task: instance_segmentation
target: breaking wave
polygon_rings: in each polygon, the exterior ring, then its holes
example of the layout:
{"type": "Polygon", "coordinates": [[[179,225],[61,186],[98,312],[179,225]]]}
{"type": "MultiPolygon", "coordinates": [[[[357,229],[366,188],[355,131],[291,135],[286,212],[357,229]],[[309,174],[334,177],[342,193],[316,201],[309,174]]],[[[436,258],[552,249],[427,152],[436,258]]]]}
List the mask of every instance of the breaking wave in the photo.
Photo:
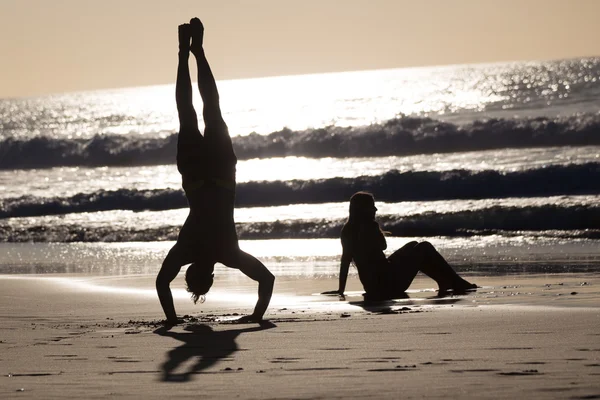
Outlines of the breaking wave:
{"type": "MultiPolygon", "coordinates": [[[[293,204],[311,204],[347,201],[353,193],[363,190],[373,193],[378,200],[387,202],[440,200],[449,199],[473,199],[594,194],[600,194],[600,162],[557,166],[505,173],[490,171],[475,172],[466,170],[454,170],[442,172],[399,172],[395,170],[376,176],[364,176],[357,178],[335,178],[318,180],[267,181],[242,183],[236,186],[236,207],[275,206],[293,204]]],[[[182,190],[166,189],[143,190],[122,189],[113,191],[102,190],[91,193],[81,193],[71,197],[44,197],[26,196],[0,200],[0,219],[114,210],[153,211],[174,209],[187,207],[187,201],[182,190]]]]}
{"type": "MultiPolygon", "coordinates": [[[[243,159],[297,156],[317,158],[324,157],[373,157],[456,152],[510,148],[600,145],[600,114],[583,114],[569,117],[516,119],[495,119],[481,120],[465,125],[460,125],[429,118],[403,116],[389,120],[384,123],[358,127],[328,127],[298,131],[286,129],[266,135],[252,134],[232,138],[238,158],[243,159]]],[[[90,139],[62,139],[39,136],[23,139],[10,137],[0,140],[0,169],[48,168],[62,166],[125,166],[170,164],[175,162],[177,135],[173,134],[165,138],[143,135],[97,135],[90,139]]]]}
{"type": "MultiPolygon", "coordinates": [[[[589,239],[600,239],[600,206],[578,206],[564,207],[548,205],[519,208],[515,207],[493,207],[480,210],[449,213],[427,213],[403,217],[384,215],[378,218],[383,228],[393,236],[407,237],[418,236],[468,236],[497,234],[513,236],[518,235],[554,237],[589,239]]],[[[0,224],[0,241],[7,242],[116,242],[176,240],[179,230],[178,226],[167,226],[148,229],[116,228],[109,225],[102,227],[82,227],[78,225],[46,225],[19,227],[8,224],[0,224]]],[[[325,238],[338,238],[345,221],[341,219],[323,220],[288,220],[272,222],[245,223],[237,224],[237,229],[240,239],[325,238]]]]}

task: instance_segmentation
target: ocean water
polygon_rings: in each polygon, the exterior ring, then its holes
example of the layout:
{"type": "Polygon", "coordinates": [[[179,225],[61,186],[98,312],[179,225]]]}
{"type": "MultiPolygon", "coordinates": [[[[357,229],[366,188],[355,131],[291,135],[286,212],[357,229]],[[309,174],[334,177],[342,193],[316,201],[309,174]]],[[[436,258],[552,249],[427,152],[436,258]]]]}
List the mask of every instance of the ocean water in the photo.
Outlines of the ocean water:
{"type": "MultiPolygon", "coordinates": [[[[390,233],[390,251],[411,239],[430,240],[464,270],[493,270],[528,264],[597,270],[600,248],[600,57],[556,61],[503,63],[337,73],[225,81],[218,81],[224,115],[239,159],[236,219],[242,247],[256,254],[280,274],[335,273],[341,248],[337,238],[346,217],[349,197],[360,189],[375,194],[381,226],[390,233]]],[[[0,100],[0,243],[0,273],[72,272],[155,273],[187,214],[186,201],[174,161],[178,123],[174,99],[174,84],[0,100]]]]}

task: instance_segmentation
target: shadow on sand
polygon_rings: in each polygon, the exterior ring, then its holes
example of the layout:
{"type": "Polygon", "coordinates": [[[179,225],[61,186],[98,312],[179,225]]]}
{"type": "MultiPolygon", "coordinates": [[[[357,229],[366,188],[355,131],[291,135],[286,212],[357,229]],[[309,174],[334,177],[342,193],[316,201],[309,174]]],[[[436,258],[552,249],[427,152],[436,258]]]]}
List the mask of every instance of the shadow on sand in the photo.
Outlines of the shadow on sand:
{"type": "Polygon", "coordinates": [[[407,293],[402,293],[397,295],[392,299],[378,300],[365,297],[363,301],[349,301],[349,304],[360,307],[369,312],[383,314],[391,314],[400,313],[406,310],[405,307],[409,306],[426,305],[453,305],[463,300],[455,295],[463,295],[468,293],[466,292],[461,292],[453,293],[443,292],[431,297],[412,300],[407,293]]]}
{"type": "Polygon", "coordinates": [[[157,328],[154,333],[162,336],[171,337],[183,343],[167,353],[168,360],[162,364],[161,368],[163,375],[161,380],[171,382],[185,382],[190,380],[192,374],[198,373],[212,366],[221,360],[227,359],[239,349],[235,339],[242,333],[259,331],[276,327],[277,326],[269,321],[265,321],[256,326],[240,329],[232,329],[215,331],[210,326],[203,324],[186,325],[183,332],[173,332],[165,327],[157,328]],[[186,362],[195,358],[199,359],[187,371],[178,373],[173,372],[186,362]]]}

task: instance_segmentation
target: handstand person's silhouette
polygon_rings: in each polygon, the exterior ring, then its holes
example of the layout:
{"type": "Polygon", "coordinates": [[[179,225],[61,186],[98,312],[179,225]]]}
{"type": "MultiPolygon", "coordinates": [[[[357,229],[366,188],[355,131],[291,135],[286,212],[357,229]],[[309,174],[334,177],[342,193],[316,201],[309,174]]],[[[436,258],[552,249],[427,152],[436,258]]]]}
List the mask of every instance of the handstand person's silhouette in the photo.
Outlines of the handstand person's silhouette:
{"type": "Polygon", "coordinates": [[[167,354],[167,360],[162,364],[161,369],[163,373],[162,381],[178,381],[182,382],[189,381],[192,374],[199,373],[213,366],[222,360],[226,360],[234,355],[239,349],[236,339],[240,334],[245,333],[255,332],[276,327],[276,325],[267,321],[263,321],[259,325],[242,329],[213,330],[210,326],[202,324],[194,324],[184,327],[182,332],[174,332],[166,327],[157,328],[153,333],[163,336],[172,338],[182,342],[179,346],[170,350],[167,354]],[[195,359],[195,363],[182,372],[175,372],[189,361],[195,359]]]}
{"type": "Polygon", "coordinates": [[[366,300],[381,300],[406,297],[405,293],[419,270],[435,280],[439,287],[439,293],[443,294],[448,291],[461,292],[477,288],[477,286],[460,277],[435,248],[428,242],[409,242],[387,258],[383,252],[387,247],[386,239],[375,218],[377,209],[372,194],[365,192],[357,192],[350,199],[349,217],[341,232],[342,252],[340,265],[339,286],[338,290],[322,293],[344,295],[349,267],[352,261],[356,265],[360,280],[366,293],[364,296],[366,300]]]}
{"type": "Polygon", "coordinates": [[[198,18],[193,18],[190,23],[179,25],[179,57],[176,86],[176,100],[180,124],[177,148],[177,167],[182,176],[182,185],[188,201],[190,212],[180,231],[176,244],[171,248],[156,279],[156,289],[168,324],[179,324],[174,305],[170,285],[184,265],[189,264],[185,277],[188,291],[192,293],[192,298],[195,303],[208,292],[213,282],[214,263],[219,262],[228,267],[238,269],[253,280],[258,281],[258,299],[253,314],[239,318],[239,322],[253,322],[261,320],[270,302],[274,284],[274,277],[264,265],[254,257],[240,250],[233,216],[235,193],[236,158],[227,126],[222,117],[216,83],[204,53],[203,44],[204,27],[198,18]],[[204,135],[199,132],[197,116],[192,103],[192,87],[188,62],[190,50],[195,56],[198,73],[198,86],[203,103],[204,135]]]}

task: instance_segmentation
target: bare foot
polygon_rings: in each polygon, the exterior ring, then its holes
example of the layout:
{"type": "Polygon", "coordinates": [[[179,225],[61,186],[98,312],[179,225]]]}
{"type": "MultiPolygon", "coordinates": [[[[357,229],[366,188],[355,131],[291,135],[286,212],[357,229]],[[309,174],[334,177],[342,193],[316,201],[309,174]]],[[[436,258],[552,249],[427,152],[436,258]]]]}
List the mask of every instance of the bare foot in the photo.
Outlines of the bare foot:
{"type": "Polygon", "coordinates": [[[190,49],[190,45],[191,33],[192,33],[190,25],[190,24],[185,23],[187,24],[183,24],[179,25],[178,29],[179,45],[179,49],[182,51],[189,51],[190,49]]]}
{"type": "Polygon", "coordinates": [[[477,285],[469,282],[461,278],[460,279],[460,280],[455,283],[451,289],[455,292],[464,292],[474,290],[475,290],[479,287],[477,285]]]}
{"type": "Polygon", "coordinates": [[[451,291],[455,293],[462,293],[473,290],[475,290],[479,287],[477,285],[469,282],[459,277],[451,286],[439,285],[438,291],[440,294],[445,293],[451,291]]]}
{"type": "Polygon", "coordinates": [[[190,20],[191,34],[192,41],[191,48],[192,52],[194,53],[202,50],[204,30],[204,27],[201,21],[197,18],[193,18],[190,20]]]}

